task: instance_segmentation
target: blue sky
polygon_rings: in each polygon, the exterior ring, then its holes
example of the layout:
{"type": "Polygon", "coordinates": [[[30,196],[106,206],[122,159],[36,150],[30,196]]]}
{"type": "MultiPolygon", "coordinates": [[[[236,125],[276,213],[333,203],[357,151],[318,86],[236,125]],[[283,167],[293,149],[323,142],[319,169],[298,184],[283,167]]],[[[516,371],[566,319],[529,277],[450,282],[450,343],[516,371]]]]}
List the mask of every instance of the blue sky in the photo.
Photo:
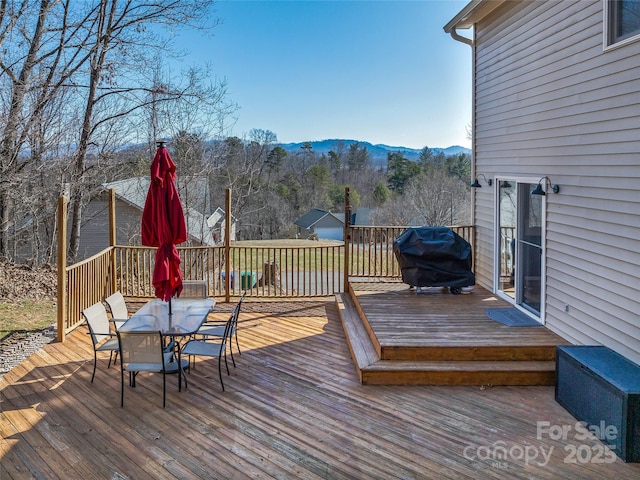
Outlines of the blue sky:
{"type": "Polygon", "coordinates": [[[471,47],[453,40],[442,28],[467,4],[468,0],[265,1],[223,0],[215,3],[215,15],[223,22],[214,28],[210,39],[195,34],[181,36],[181,44],[191,52],[185,63],[207,63],[217,78],[226,78],[229,98],[240,106],[232,134],[243,138],[253,128],[273,131],[281,143],[340,138],[416,148],[428,147],[471,146],[465,129],[471,123],[471,47]]]}

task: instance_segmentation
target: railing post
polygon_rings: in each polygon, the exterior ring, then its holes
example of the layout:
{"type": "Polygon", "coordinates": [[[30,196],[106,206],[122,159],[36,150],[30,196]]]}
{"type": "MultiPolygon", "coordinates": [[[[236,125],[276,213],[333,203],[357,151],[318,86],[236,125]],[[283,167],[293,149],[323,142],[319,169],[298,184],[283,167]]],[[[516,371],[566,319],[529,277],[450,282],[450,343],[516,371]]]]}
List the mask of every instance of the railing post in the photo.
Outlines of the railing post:
{"type": "MultiPolygon", "coordinates": [[[[225,265],[225,301],[229,303],[231,292],[231,265],[230,258],[231,260],[230,249],[231,225],[231,189],[227,187],[225,198],[225,230],[224,243],[225,265]]],[[[240,279],[236,280],[240,282],[240,279]]]]}
{"type": "Polygon", "coordinates": [[[350,192],[349,187],[345,187],[345,201],[344,208],[345,212],[344,223],[344,232],[343,236],[344,240],[344,264],[343,268],[344,276],[344,291],[349,292],[350,255],[351,233],[351,215],[350,192]]]}
{"type": "Polygon", "coordinates": [[[110,261],[110,272],[111,280],[110,284],[111,288],[111,293],[115,292],[117,288],[116,275],[116,255],[115,248],[117,240],[116,221],[116,198],[114,189],[109,189],[109,243],[111,248],[110,261]]]}
{"type": "Polygon", "coordinates": [[[67,277],[66,266],[67,258],[66,253],[67,247],[66,243],[67,235],[67,211],[68,199],[64,196],[60,196],[58,200],[58,208],[57,214],[58,222],[57,275],[58,279],[57,292],[57,342],[63,342],[66,334],[67,293],[67,288],[66,281],[67,277]]]}

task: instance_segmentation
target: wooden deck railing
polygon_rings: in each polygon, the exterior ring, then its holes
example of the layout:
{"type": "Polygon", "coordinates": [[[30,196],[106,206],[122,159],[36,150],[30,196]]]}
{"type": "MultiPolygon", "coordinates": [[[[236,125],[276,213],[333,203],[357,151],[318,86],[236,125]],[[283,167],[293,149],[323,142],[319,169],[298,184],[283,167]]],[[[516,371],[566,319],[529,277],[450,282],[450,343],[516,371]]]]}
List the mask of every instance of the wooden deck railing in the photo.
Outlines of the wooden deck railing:
{"type": "MultiPolygon", "coordinates": [[[[179,247],[184,280],[206,280],[209,297],[237,296],[243,291],[254,297],[285,298],[326,296],[344,291],[343,270],[345,248],[349,248],[349,278],[400,278],[401,273],[393,252],[393,241],[407,227],[371,227],[353,226],[347,244],[331,246],[259,247],[229,246],[231,266],[225,267],[225,246],[203,247],[179,247]],[[230,292],[226,291],[225,276],[230,275],[230,292]]],[[[81,310],[102,299],[119,289],[125,297],[150,298],[154,296],[152,280],[156,249],[151,247],[118,246],[110,247],[97,255],[66,268],[66,313],[64,323],[65,333],[83,322],[81,310]]],[[[473,227],[457,226],[452,229],[473,244],[473,227]]]]}
{"type": "MultiPolygon", "coordinates": [[[[203,247],[179,247],[184,280],[206,280],[208,296],[221,297],[238,296],[244,290],[248,296],[271,298],[292,298],[326,296],[344,291],[343,269],[345,248],[349,249],[349,278],[401,278],[401,273],[393,252],[393,241],[406,227],[391,226],[377,227],[352,226],[348,243],[332,246],[301,246],[265,247],[230,245],[230,264],[227,269],[225,262],[225,246],[203,247]],[[225,279],[228,274],[230,279],[230,292],[226,291],[225,279]]],[[[152,279],[156,249],[150,247],[128,246],[111,247],[96,255],[66,269],[67,280],[65,333],[83,322],[81,310],[102,299],[119,289],[126,298],[154,298],[152,279]]],[[[453,226],[454,230],[473,245],[473,228],[468,226],[453,226]]]]}
{"type": "MultiPolygon", "coordinates": [[[[239,295],[241,291],[246,291],[248,296],[267,297],[304,297],[329,295],[342,291],[343,287],[341,280],[344,247],[341,245],[331,246],[279,247],[250,247],[230,245],[231,266],[225,268],[225,246],[203,247],[178,247],[182,261],[181,265],[184,280],[202,280],[206,282],[208,295],[213,297],[226,296],[225,283],[226,274],[230,276],[230,295],[239,295]]],[[[116,251],[115,277],[118,288],[127,297],[153,297],[152,276],[154,265],[155,248],[141,247],[117,246],[116,251]]]]}
{"type": "MultiPolygon", "coordinates": [[[[408,227],[402,226],[351,226],[351,232],[347,246],[350,253],[349,277],[396,278],[401,278],[400,269],[393,252],[393,241],[408,227]]],[[[451,229],[471,244],[473,252],[473,226],[450,226],[451,229]]]]}
{"type": "Polygon", "coordinates": [[[387,226],[382,227],[366,226],[351,226],[351,233],[348,242],[350,266],[349,275],[353,277],[376,277],[387,278],[400,276],[400,270],[392,250],[393,242],[407,227],[387,226]]]}
{"type": "Polygon", "coordinates": [[[109,248],[83,261],[66,268],[66,296],[63,332],[68,333],[84,321],[81,313],[84,309],[97,302],[101,301],[112,293],[112,249],[109,248]]]}
{"type": "MultiPolygon", "coordinates": [[[[182,262],[181,266],[184,280],[206,280],[208,296],[229,299],[245,291],[248,296],[282,298],[327,296],[344,291],[349,278],[401,278],[401,273],[393,252],[393,241],[407,228],[399,226],[352,226],[347,223],[345,234],[346,242],[338,245],[316,245],[312,242],[304,246],[245,246],[231,242],[218,246],[190,247],[178,247],[182,262]]],[[[83,322],[81,311],[119,289],[126,298],[152,298],[154,294],[152,280],[156,248],[116,245],[115,224],[115,193],[111,191],[109,214],[110,218],[110,246],[102,252],[77,264],[67,267],[59,278],[58,311],[58,339],[63,342],[65,334],[83,322]]],[[[59,264],[65,264],[66,214],[66,199],[61,197],[59,203],[59,259],[59,264]]],[[[452,229],[473,245],[473,226],[453,226],[452,229]]],[[[227,194],[227,218],[231,218],[230,207],[230,190],[227,194]]],[[[227,231],[225,238],[231,237],[227,231]]]]}

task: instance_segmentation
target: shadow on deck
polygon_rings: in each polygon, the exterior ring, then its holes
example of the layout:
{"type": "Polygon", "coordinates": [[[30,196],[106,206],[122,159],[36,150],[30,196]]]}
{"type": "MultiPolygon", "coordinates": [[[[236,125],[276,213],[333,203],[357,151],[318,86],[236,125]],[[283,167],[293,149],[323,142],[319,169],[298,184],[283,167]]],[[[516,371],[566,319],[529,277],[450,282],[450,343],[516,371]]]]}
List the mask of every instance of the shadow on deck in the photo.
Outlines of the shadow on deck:
{"type": "MultiPolygon", "coordinates": [[[[189,387],[179,392],[175,376],[167,380],[167,406],[162,409],[162,375],[140,373],[136,388],[126,387],[124,407],[120,407],[120,367],[107,368],[108,353],[100,357],[95,382],[91,383],[93,349],[85,326],[75,329],[64,343],[49,343],[0,378],[0,477],[4,480],[32,478],[45,479],[302,479],[306,480],[417,479],[463,479],[493,480],[640,478],[640,464],[624,464],[595,437],[579,438],[575,429],[576,419],[554,400],[554,388],[546,386],[523,387],[363,386],[355,374],[333,298],[310,302],[246,302],[240,315],[239,336],[242,354],[235,357],[237,365],[225,379],[225,392],[220,389],[216,359],[198,358],[189,376],[189,387]],[[541,423],[571,432],[566,438],[539,432],[541,423]],[[576,452],[585,452],[590,456],[576,458],[576,452]]],[[[210,318],[226,319],[233,305],[219,303],[210,318]]],[[[476,297],[457,298],[456,305],[476,297]]]]}
{"type": "Polygon", "coordinates": [[[569,343],[545,327],[509,327],[486,317],[486,308],[510,307],[508,303],[477,286],[471,294],[452,295],[443,289],[431,289],[428,293],[418,295],[404,284],[394,283],[352,283],[350,293],[336,294],[336,302],[353,360],[361,383],[384,385],[554,385],[556,346],[569,343]]]}

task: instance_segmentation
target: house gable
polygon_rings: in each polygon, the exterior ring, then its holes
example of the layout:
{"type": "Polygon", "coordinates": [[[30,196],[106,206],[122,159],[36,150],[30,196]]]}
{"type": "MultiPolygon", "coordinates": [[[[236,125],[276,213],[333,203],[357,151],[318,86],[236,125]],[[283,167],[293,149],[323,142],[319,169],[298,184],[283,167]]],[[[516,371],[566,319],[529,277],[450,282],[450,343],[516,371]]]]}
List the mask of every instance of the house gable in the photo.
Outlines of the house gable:
{"type": "Polygon", "coordinates": [[[313,209],[293,223],[298,227],[298,235],[307,236],[311,234],[317,234],[319,238],[339,240],[343,240],[344,221],[336,215],[327,211],[319,209],[313,209]]]}
{"type": "Polygon", "coordinates": [[[314,225],[320,220],[330,213],[326,210],[316,209],[312,209],[304,215],[296,220],[293,224],[303,228],[310,229],[314,225]]]}

